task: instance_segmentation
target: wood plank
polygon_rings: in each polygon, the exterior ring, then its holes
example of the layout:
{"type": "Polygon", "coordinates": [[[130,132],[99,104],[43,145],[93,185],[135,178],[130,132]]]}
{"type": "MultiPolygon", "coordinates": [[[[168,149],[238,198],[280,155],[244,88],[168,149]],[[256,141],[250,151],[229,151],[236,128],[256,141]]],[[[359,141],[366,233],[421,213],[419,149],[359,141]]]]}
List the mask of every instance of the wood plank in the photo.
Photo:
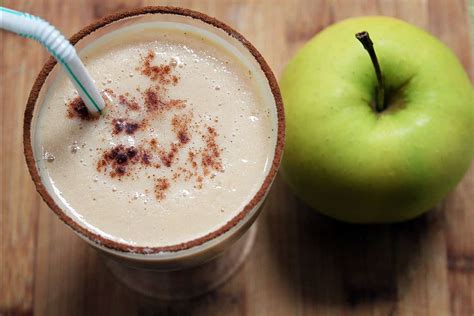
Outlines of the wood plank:
{"type": "MultiPolygon", "coordinates": [[[[474,315],[474,228],[467,223],[474,223],[474,204],[473,200],[474,192],[474,169],[472,165],[469,173],[459,185],[456,190],[447,197],[443,205],[445,213],[447,260],[451,314],[456,315],[474,315]]],[[[462,27],[470,24],[469,12],[467,8],[467,2],[458,2],[457,6],[446,5],[446,1],[436,0],[429,3],[430,31],[437,35],[441,40],[451,47],[460,59],[464,67],[470,72],[471,81],[474,77],[474,54],[472,48],[473,43],[469,41],[473,27],[462,27]],[[453,24],[453,18],[464,23],[453,24]]],[[[474,147],[474,139],[470,139],[471,143],[474,147]]]]}
{"type": "MultiPolygon", "coordinates": [[[[79,315],[305,315],[473,315],[474,309],[474,167],[437,209],[416,220],[397,225],[356,226],[339,223],[314,213],[291,193],[282,179],[277,179],[259,221],[259,230],[256,243],[246,263],[232,279],[217,291],[196,299],[180,302],[158,302],[140,297],[117,282],[105,267],[99,255],[71,232],[40,200],[33,187],[23,159],[21,140],[23,111],[30,88],[47,55],[40,46],[1,31],[0,79],[1,119],[1,161],[0,264],[0,314],[79,315]]],[[[278,76],[292,55],[309,39],[329,24],[351,16],[381,14],[400,17],[433,33],[453,49],[473,79],[474,73],[471,27],[467,11],[468,1],[418,0],[333,0],[276,0],[210,1],[185,0],[159,2],[165,4],[189,7],[212,15],[237,28],[261,51],[278,76]]],[[[2,5],[45,17],[69,36],[89,22],[112,12],[130,7],[157,4],[153,1],[100,1],[96,0],[76,1],[44,0],[24,3],[8,0],[2,5]]]]}
{"type": "MultiPolygon", "coordinates": [[[[1,206],[0,225],[1,229],[0,286],[0,313],[4,310],[12,310],[21,315],[32,314],[33,300],[34,276],[33,272],[36,254],[36,243],[39,200],[24,162],[22,142],[22,127],[24,106],[35,77],[44,61],[46,54],[42,52],[40,47],[28,40],[19,38],[15,35],[2,32],[1,37],[1,98],[2,102],[1,111],[1,206]]],[[[27,9],[28,5],[20,5],[19,9],[27,9]]]]}

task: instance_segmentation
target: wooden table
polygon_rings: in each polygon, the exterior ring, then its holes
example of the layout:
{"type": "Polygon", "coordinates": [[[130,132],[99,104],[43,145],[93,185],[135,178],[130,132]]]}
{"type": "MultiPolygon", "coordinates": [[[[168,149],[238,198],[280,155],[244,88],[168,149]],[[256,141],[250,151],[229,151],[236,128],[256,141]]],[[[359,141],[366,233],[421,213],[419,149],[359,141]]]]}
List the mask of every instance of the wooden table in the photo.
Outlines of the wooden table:
{"type": "MultiPolygon", "coordinates": [[[[22,143],[22,121],[24,108],[30,88],[48,54],[37,44],[1,31],[1,195],[0,315],[168,315],[464,315],[474,315],[474,167],[470,170],[453,193],[449,194],[439,208],[416,220],[402,224],[375,226],[352,226],[336,222],[313,213],[293,196],[280,178],[276,181],[262,215],[256,244],[243,268],[224,286],[212,293],[197,299],[177,303],[155,302],[140,297],[115,281],[95,252],[69,230],[46,206],[35,191],[24,161],[22,143]]],[[[283,1],[163,1],[159,3],[188,7],[215,16],[238,29],[261,51],[277,75],[293,53],[316,33],[331,23],[352,16],[381,14],[400,17],[433,33],[454,50],[472,79],[474,75],[472,41],[467,1],[424,0],[384,1],[283,1]]],[[[41,16],[49,20],[68,36],[95,19],[120,9],[158,3],[152,1],[21,1],[7,0],[2,5],[41,16]]]]}

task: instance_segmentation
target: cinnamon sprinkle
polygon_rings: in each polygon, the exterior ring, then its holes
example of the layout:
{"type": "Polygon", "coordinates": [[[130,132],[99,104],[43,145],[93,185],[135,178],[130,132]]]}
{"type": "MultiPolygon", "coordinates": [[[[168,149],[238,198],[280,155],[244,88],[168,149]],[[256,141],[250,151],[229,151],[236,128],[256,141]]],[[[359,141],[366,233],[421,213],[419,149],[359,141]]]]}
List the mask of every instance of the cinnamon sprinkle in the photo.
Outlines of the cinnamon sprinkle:
{"type": "Polygon", "coordinates": [[[164,102],[161,101],[161,97],[156,90],[157,89],[149,88],[143,92],[143,95],[145,102],[146,107],[148,112],[156,111],[160,109],[164,108],[164,102]]]}
{"type": "MultiPolygon", "coordinates": [[[[140,94],[138,98],[134,98],[127,92],[119,95],[110,89],[105,89],[108,98],[115,98],[118,102],[110,104],[118,104],[124,107],[112,107],[105,118],[111,120],[113,136],[122,134],[133,135],[139,130],[145,131],[150,121],[156,119],[157,115],[161,115],[161,119],[170,119],[171,131],[175,137],[169,144],[162,144],[154,137],[137,140],[137,147],[120,144],[102,151],[96,166],[98,172],[103,172],[120,181],[122,177],[133,176],[138,170],[167,168],[171,174],[169,178],[161,176],[156,173],[149,174],[147,178],[154,178],[155,196],[157,200],[163,200],[173,183],[179,180],[187,182],[194,181],[195,189],[201,189],[205,182],[205,177],[214,177],[213,171],[223,171],[221,155],[222,150],[219,145],[217,139],[219,135],[214,127],[195,120],[192,109],[184,111],[186,104],[185,100],[170,99],[168,93],[169,86],[179,84],[179,77],[174,74],[176,63],[151,65],[156,55],[151,51],[142,59],[136,70],[150,79],[151,84],[143,90],[137,90],[140,94]],[[198,141],[199,147],[191,147],[190,143],[195,136],[202,138],[202,143],[198,141]],[[135,111],[134,119],[128,118],[129,111],[135,111]],[[180,161],[184,153],[185,159],[180,161]]],[[[78,117],[88,118],[89,114],[85,106],[81,107],[82,100],[77,99],[71,108],[71,112],[78,117]]],[[[217,118],[212,121],[217,124],[217,118]]]]}
{"type": "Polygon", "coordinates": [[[141,67],[139,69],[143,75],[149,77],[151,81],[156,81],[162,85],[172,84],[175,85],[178,83],[179,78],[175,75],[172,74],[172,70],[174,67],[171,61],[168,65],[164,65],[152,66],[151,64],[155,57],[155,53],[151,50],[149,50],[147,55],[143,58],[141,67]]]}
{"type": "Polygon", "coordinates": [[[133,135],[136,131],[142,127],[143,125],[142,123],[138,123],[130,120],[124,119],[113,119],[112,122],[113,130],[113,134],[116,135],[121,133],[122,131],[129,135],[133,135]]]}
{"type": "Polygon", "coordinates": [[[170,185],[169,181],[167,178],[163,177],[156,180],[155,181],[155,196],[157,199],[158,200],[162,200],[166,195],[166,191],[169,189],[170,185]]]}
{"type": "Polygon", "coordinates": [[[71,119],[77,118],[83,121],[87,121],[96,120],[100,117],[97,115],[95,115],[90,112],[89,111],[87,107],[79,96],[78,96],[73,99],[67,104],[67,116],[70,120],[71,119]]]}
{"type": "Polygon", "coordinates": [[[160,93],[160,89],[156,87],[150,87],[142,93],[144,100],[145,105],[148,112],[157,112],[161,113],[165,111],[168,111],[174,108],[179,109],[185,107],[185,102],[181,100],[177,100],[173,99],[169,100],[165,100],[160,93]]]}
{"type": "Polygon", "coordinates": [[[137,111],[141,108],[140,107],[138,103],[135,99],[130,99],[128,98],[124,95],[119,95],[119,102],[120,104],[125,106],[129,109],[133,111],[137,111]]]}
{"type": "Polygon", "coordinates": [[[156,138],[152,138],[150,141],[150,145],[153,150],[157,150],[158,146],[158,142],[157,142],[156,138]]]}
{"type": "Polygon", "coordinates": [[[193,169],[197,169],[198,165],[196,161],[195,162],[195,157],[196,155],[191,149],[188,153],[188,162],[190,162],[193,169]]]}
{"type": "Polygon", "coordinates": [[[179,147],[177,144],[173,143],[172,143],[169,150],[170,151],[160,150],[159,154],[161,162],[167,167],[170,168],[175,159],[177,155],[179,147]]]}
{"type": "Polygon", "coordinates": [[[192,112],[180,115],[177,114],[173,116],[172,121],[172,128],[177,138],[181,144],[186,144],[190,141],[191,137],[189,129],[190,123],[191,125],[192,116],[192,112]]]}
{"type": "Polygon", "coordinates": [[[110,149],[103,151],[101,159],[100,158],[98,162],[96,168],[98,172],[107,172],[109,166],[111,170],[110,170],[109,174],[112,178],[125,176],[131,174],[131,170],[133,166],[140,163],[144,163],[142,158],[146,155],[149,155],[146,150],[138,149],[132,146],[128,147],[122,145],[118,145],[110,149]]]}
{"type": "Polygon", "coordinates": [[[218,135],[214,127],[207,126],[207,134],[203,137],[205,141],[206,145],[202,152],[202,157],[201,162],[204,173],[204,175],[208,175],[210,171],[208,170],[212,169],[216,171],[222,171],[222,162],[220,156],[221,150],[216,141],[218,135]]]}
{"type": "MultiPolygon", "coordinates": [[[[141,156],[141,160],[143,164],[147,166],[150,165],[151,162],[150,162],[152,158],[152,155],[146,151],[144,151],[141,156]]],[[[156,165],[158,169],[161,166],[157,165],[156,165]]]]}

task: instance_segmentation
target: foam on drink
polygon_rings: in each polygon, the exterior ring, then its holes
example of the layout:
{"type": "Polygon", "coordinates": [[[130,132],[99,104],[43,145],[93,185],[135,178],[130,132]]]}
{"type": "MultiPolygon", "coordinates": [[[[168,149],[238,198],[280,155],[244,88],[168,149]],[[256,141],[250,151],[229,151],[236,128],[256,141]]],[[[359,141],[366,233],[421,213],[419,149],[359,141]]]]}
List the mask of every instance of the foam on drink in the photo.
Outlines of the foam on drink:
{"type": "Polygon", "coordinates": [[[111,33],[86,48],[81,54],[86,66],[103,91],[107,106],[103,115],[98,118],[90,115],[70,83],[61,75],[52,84],[40,109],[34,135],[36,152],[41,152],[43,159],[37,162],[42,180],[75,220],[102,235],[115,240],[138,246],[164,246],[177,244],[201,237],[221,227],[239,213],[259,189],[271,165],[276,139],[276,117],[274,106],[265,100],[253,70],[229,50],[202,34],[171,27],[161,28],[152,23],[125,28],[111,33]]]}

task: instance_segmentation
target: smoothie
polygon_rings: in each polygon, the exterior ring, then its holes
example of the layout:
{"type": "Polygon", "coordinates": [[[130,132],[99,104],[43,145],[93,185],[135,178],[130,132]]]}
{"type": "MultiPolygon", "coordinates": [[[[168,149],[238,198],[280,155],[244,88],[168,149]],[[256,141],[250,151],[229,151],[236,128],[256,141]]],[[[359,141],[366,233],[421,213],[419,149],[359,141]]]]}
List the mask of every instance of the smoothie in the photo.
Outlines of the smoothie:
{"type": "Polygon", "coordinates": [[[37,121],[32,135],[37,166],[42,180],[51,196],[79,224],[106,238],[134,246],[153,247],[175,245],[199,238],[217,230],[237,215],[259,190],[271,166],[277,138],[277,116],[274,105],[263,97],[262,88],[255,75],[254,69],[229,48],[203,33],[187,28],[182,30],[178,23],[143,23],[109,33],[80,52],[81,58],[100,88],[107,105],[101,116],[95,117],[89,113],[68,80],[61,74],[55,79],[39,109],[37,121]]]}

